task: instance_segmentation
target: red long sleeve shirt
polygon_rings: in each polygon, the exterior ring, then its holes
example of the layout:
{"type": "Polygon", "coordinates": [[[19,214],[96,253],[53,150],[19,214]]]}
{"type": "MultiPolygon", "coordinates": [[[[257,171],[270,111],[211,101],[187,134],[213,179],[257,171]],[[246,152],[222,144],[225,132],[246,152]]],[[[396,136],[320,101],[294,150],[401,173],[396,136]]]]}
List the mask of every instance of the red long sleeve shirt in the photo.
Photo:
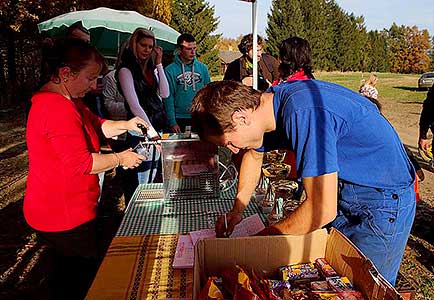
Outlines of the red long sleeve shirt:
{"type": "Polygon", "coordinates": [[[79,100],[72,101],[58,94],[49,92],[40,92],[33,96],[31,108],[27,124],[26,136],[29,160],[29,171],[24,202],[24,215],[29,225],[38,230],[49,232],[69,230],[95,218],[97,201],[100,192],[98,180],[98,176],[90,173],[93,162],[92,154],[100,151],[99,136],[102,132],[101,126],[104,121],[96,116],[79,100]]]}

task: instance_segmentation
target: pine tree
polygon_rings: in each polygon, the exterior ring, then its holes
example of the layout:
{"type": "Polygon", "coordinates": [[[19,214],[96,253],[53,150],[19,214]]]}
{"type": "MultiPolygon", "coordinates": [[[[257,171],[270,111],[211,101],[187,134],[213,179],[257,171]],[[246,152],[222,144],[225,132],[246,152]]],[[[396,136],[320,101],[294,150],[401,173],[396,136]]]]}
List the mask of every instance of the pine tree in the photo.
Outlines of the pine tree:
{"type": "Polygon", "coordinates": [[[282,41],[289,37],[294,36],[305,37],[304,22],[304,18],[301,9],[299,0],[273,0],[271,10],[271,14],[268,14],[268,24],[266,30],[268,38],[266,46],[266,52],[276,57],[278,56],[278,49],[282,41]]]}
{"type": "Polygon", "coordinates": [[[172,17],[171,26],[181,33],[191,33],[195,38],[197,42],[197,55],[200,60],[207,65],[211,74],[218,74],[220,65],[218,50],[216,47],[217,42],[221,35],[212,35],[211,33],[217,29],[218,23],[218,19],[214,15],[215,11],[213,6],[203,0],[173,0],[172,5],[172,17]]]}
{"type": "Polygon", "coordinates": [[[305,34],[304,38],[308,40],[311,46],[314,69],[319,70],[330,70],[331,66],[330,61],[330,56],[333,45],[333,37],[332,28],[329,23],[327,15],[328,1],[322,0],[313,0],[309,1],[299,0],[301,9],[304,17],[305,34]]]}
{"type": "Polygon", "coordinates": [[[389,60],[387,53],[387,45],[384,31],[380,32],[376,31],[369,31],[367,34],[368,38],[366,50],[368,54],[369,58],[368,64],[366,70],[370,72],[386,72],[390,71],[388,62],[389,60]]]}
{"type": "Polygon", "coordinates": [[[349,70],[349,64],[348,66],[349,57],[348,57],[351,52],[351,38],[352,26],[348,15],[341,9],[335,1],[329,1],[328,10],[328,18],[332,33],[331,35],[334,46],[330,48],[330,63],[331,69],[342,71],[346,71],[349,70]]]}

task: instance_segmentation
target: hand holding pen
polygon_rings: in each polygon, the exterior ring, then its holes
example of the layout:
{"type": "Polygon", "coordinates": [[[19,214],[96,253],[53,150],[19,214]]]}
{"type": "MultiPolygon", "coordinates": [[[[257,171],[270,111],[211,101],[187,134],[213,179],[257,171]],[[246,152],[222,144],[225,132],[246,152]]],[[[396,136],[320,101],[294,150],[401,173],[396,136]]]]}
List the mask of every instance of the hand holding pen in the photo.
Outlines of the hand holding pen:
{"type": "Polygon", "coordinates": [[[233,211],[230,211],[224,215],[218,217],[215,227],[216,235],[218,237],[229,237],[232,233],[234,229],[234,228],[242,219],[242,213],[237,212],[233,211]]]}

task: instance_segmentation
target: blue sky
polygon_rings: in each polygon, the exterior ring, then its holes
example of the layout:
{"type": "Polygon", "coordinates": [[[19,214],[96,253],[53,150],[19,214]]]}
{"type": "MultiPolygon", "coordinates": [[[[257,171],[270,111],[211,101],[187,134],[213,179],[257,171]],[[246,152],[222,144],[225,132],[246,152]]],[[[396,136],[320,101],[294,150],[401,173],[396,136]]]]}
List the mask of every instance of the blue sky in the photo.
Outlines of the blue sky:
{"type": "MultiPolygon", "coordinates": [[[[368,30],[388,28],[394,22],[399,25],[418,26],[419,29],[428,29],[431,35],[434,35],[434,6],[432,0],[419,0],[415,1],[403,0],[336,0],[339,5],[347,12],[352,12],[357,16],[363,15],[365,18],[365,24],[368,30]]],[[[215,15],[221,19],[217,33],[223,33],[224,37],[234,37],[251,32],[251,3],[235,0],[207,0],[210,4],[215,6],[215,15]]],[[[258,0],[258,31],[260,35],[264,35],[267,22],[267,15],[270,11],[272,0],[258,0]]]]}

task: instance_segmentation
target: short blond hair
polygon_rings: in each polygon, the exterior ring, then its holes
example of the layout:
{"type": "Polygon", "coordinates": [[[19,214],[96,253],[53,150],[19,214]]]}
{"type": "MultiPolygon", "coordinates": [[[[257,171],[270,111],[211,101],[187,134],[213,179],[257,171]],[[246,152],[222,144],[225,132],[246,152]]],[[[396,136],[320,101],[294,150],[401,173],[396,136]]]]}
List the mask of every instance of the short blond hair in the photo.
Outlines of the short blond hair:
{"type": "Polygon", "coordinates": [[[372,73],[366,81],[362,82],[362,85],[361,86],[365,85],[369,85],[375,87],[376,83],[377,83],[378,77],[376,74],[372,73]]]}

